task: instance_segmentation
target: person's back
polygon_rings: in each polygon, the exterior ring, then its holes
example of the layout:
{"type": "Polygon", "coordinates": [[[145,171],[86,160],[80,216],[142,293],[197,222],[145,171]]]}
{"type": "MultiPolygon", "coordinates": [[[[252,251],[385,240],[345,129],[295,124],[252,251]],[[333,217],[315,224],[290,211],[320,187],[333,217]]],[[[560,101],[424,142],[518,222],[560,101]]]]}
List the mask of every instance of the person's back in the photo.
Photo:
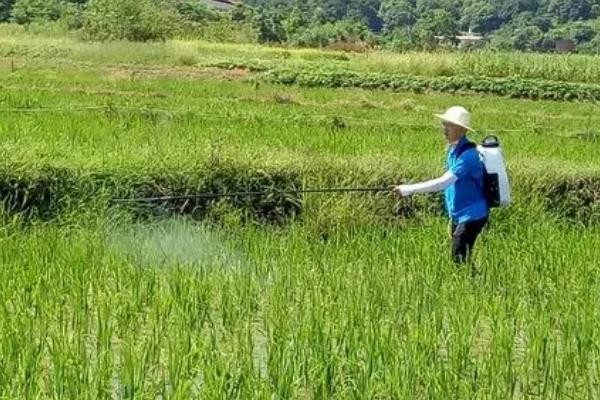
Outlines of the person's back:
{"type": "Polygon", "coordinates": [[[484,192],[484,164],[475,146],[465,136],[460,140],[458,144],[449,148],[447,156],[447,169],[457,177],[457,181],[452,185],[445,189],[444,193],[446,209],[453,222],[462,223],[481,219],[489,215],[489,207],[484,192]]]}

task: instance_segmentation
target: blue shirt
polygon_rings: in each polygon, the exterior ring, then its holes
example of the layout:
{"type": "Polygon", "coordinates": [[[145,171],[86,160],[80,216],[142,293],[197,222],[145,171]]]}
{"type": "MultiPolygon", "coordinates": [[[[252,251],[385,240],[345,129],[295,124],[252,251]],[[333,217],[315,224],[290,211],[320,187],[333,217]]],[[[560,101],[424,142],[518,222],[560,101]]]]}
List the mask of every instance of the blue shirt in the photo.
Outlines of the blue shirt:
{"type": "Polygon", "coordinates": [[[463,137],[457,145],[450,147],[447,157],[447,164],[448,170],[458,178],[457,182],[449,187],[445,191],[445,203],[446,209],[451,219],[455,223],[460,224],[479,220],[488,216],[490,212],[488,204],[483,191],[484,183],[484,166],[478,151],[474,147],[465,151],[458,158],[457,156],[461,151],[469,142],[467,138],[463,137]]]}

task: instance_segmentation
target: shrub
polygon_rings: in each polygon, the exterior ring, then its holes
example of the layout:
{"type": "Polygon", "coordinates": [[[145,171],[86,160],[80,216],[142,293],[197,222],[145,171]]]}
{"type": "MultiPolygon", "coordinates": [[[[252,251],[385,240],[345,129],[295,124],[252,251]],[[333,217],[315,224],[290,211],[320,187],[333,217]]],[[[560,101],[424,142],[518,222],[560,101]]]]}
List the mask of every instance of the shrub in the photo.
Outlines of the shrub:
{"type": "Polygon", "coordinates": [[[233,21],[229,15],[222,15],[218,20],[199,25],[197,24],[189,25],[185,32],[180,33],[184,36],[189,37],[195,37],[210,41],[232,43],[257,43],[259,34],[251,23],[242,21],[233,21]]]}
{"type": "Polygon", "coordinates": [[[37,20],[53,21],[58,20],[61,16],[63,6],[59,0],[17,0],[12,9],[12,16],[15,21],[20,24],[27,24],[37,20]]]}
{"type": "Polygon", "coordinates": [[[84,6],[77,4],[68,3],[64,5],[61,18],[61,21],[67,29],[76,30],[83,28],[84,6]]]}
{"type": "Polygon", "coordinates": [[[374,37],[363,23],[351,21],[337,21],[339,22],[313,25],[305,29],[295,36],[291,41],[296,45],[310,47],[325,47],[335,43],[374,43],[374,37]]]}
{"type": "Polygon", "coordinates": [[[198,24],[201,24],[213,21],[217,21],[219,18],[219,13],[214,11],[210,9],[206,5],[201,2],[197,1],[191,1],[181,1],[176,4],[175,8],[180,15],[187,21],[198,24]]]}
{"type": "Polygon", "coordinates": [[[400,28],[398,28],[385,37],[385,48],[393,51],[402,52],[407,51],[415,47],[411,36],[409,30],[400,28]]]}
{"type": "Polygon", "coordinates": [[[321,69],[313,70],[273,68],[263,74],[261,78],[271,83],[290,84],[296,84],[309,87],[354,87],[368,89],[385,89],[407,91],[418,93],[428,90],[439,92],[471,92],[520,98],[568,101],[595,101],[600,100],[600,85],[559,82],[542,80],[511,78],[494,78],[470,76],[449,76],[427,77],[408,75],[373,73],[365,73],[350,71],[321,69]]]}
{"type": "Polygon", "coordinates": [[[115,40],[146,41],[165,40],[175,31],[179,18],[177,14],[172,10],[161,7],[150,0],[91,0],[85,13],[83,26],[85,38],[96,40],[115,40]]]}

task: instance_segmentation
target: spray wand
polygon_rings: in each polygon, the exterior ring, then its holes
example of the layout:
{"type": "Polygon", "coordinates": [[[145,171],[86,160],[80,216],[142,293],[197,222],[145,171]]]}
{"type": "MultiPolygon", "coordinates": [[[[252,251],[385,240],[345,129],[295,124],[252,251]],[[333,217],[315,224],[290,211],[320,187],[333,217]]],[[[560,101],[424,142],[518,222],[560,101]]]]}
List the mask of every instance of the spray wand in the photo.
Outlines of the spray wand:
{"type": "Polygon", "coordinates": [[[394,187],[386,187],[384,188],[338,188],[316,189],[291,190],[279,191],[275,190],[271,191],[240,192],[224,193],[204,193],[189,195],[155,197],[123,199],[113,199],[112,202],[117,203],[149,203],[180,200],[213,199],[243,197],[258,197],[272,195],[322,194],[345,193],[387,193],[392,191],[394,187]]]}

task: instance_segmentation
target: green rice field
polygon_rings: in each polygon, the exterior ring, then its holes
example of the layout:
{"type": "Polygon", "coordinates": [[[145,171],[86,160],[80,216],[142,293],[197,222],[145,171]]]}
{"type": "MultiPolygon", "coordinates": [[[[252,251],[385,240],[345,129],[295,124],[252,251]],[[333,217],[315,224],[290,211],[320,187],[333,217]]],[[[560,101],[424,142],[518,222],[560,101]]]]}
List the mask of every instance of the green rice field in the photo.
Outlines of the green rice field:
{"type": "Polygon", "coordinates": [[[598,57],[521,55],[382,53],[350,55],[328,52],[181,41],[140,45],[125,43],[83,43],[68,37],[35,36],[9,25],[0,27],[0,270],[0,399],[591,399],[600,398],[600,106],[592,101],[535,101],[488,94],[398,91],[284,85],[265,82],[253,68],[221,68],[217,64],[285,63],[287,69],[345,65],[354,72],[403,73],[429,77],[471,74],[484,77],[512,77],[594,85],[600,82],[598,57]],[[436,196],[400,200],[389,194],[286,195],[279,191],[309,188],[385,186],[435,177],[443,173],[445,146],[435,114],[458,103],[472,110],[477,141],[492,132],[501,138],[513,182],[515,202],[508,210],[495,210],[475,254],[474,268],[457,269],[451,262],[447,223],[436,196]],[[216,200],[173,200],[146,207],[114,204],[113,199],[243,190],[271,190],[270,196],[216,200]]]}

